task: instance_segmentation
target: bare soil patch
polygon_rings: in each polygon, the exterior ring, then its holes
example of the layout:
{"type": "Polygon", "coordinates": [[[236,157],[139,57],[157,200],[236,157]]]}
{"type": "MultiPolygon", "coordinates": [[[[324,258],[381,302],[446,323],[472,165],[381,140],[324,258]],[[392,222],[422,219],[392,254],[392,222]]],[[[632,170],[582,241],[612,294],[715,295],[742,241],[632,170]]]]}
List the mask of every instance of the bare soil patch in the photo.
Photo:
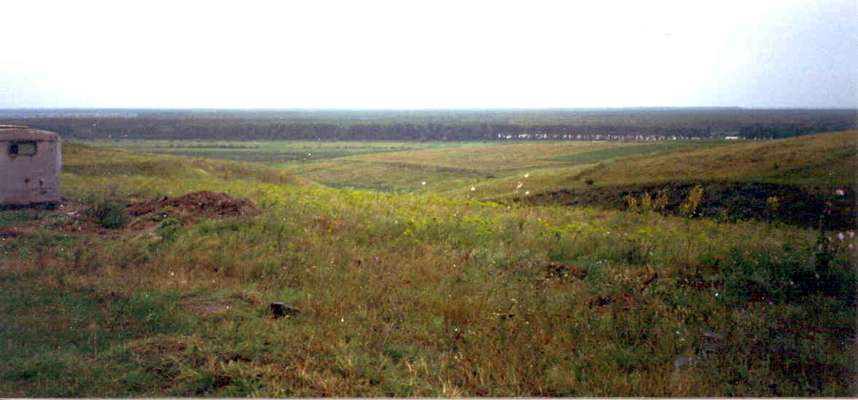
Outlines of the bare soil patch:
{"type": "Polygon", "coordinates": [[[222,314],[229,310],[231,305],[226,302],[205,302],[203,303],[189,303],[184,305],[186,309],[187,309],[193,314],[201,317],[205,317],[217,314],[222,314]]]}
{"type": "Polygon", "coordinates": [[[218,218],[236,216],[253,215],[257,214],[259,210],[253,202],[247,199],[234,198],[224,193],[202,191],[190,193],[177,197],[161,197],[156,199],[133,202],[125,209],[129,216],[136,217],[158,214],[166,214],[178,218],[184,222],[196,221],[201,218],[218,218]]]}

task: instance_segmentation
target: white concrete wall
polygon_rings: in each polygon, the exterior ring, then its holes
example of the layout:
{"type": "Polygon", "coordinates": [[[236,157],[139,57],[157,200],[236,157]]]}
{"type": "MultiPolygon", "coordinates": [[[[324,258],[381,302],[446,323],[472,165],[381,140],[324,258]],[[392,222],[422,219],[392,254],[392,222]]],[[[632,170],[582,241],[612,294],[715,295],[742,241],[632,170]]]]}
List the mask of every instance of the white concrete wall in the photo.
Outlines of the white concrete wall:
{"type": "Polygon", "coordinates": [[[0,140],[0,206],[13,205],[27,205],[35,203],[57,203],[61,200],[60,184],[61,162],[61,145],[59,141],[36,141],[37,150],[35,155],[31,156],[21,155],[13,156],[9,154],[9,148],[13,142],[0,140]]]}

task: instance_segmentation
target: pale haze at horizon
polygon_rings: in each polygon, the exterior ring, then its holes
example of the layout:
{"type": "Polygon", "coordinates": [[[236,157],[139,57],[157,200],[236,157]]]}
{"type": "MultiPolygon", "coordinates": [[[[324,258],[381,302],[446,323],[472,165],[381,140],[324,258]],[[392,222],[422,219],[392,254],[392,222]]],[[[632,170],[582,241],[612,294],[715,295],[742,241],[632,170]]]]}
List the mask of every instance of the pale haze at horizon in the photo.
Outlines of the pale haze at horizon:
{"type": "Polygon", "coordinates": [[[619,1],[378,1],[210,2],[12,1],[0,3],[0,48],[0,108],[98,107],[207,108],[487,108],[708,106],[850,108],[858,106],[858,30],[856,1],[643,1],[619,1]]]}

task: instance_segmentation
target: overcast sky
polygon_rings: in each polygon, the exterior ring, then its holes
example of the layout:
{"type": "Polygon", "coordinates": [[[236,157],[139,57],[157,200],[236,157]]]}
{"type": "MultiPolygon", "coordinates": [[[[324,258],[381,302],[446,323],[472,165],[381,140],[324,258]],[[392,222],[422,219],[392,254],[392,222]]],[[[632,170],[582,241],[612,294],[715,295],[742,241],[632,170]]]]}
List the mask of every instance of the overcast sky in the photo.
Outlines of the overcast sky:
{"type": "Polygon", "coordinates": [[[411,108],[702,106],[784,107],[858,107],[858,11],[855,0],[775,1],[454,1],[133,1],[27,1],[0,2],[0,108],[25,107],[411,108]]]}

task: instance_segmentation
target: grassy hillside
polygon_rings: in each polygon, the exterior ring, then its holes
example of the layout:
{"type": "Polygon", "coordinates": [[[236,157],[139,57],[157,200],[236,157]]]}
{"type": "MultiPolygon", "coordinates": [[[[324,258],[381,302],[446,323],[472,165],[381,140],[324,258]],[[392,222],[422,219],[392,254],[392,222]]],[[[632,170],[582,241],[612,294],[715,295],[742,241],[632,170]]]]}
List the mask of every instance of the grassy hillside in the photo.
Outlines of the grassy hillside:
{"type": "Polygon", "coordinates": [[[280,167],[297,176],[332,187],[403,193],[439,193],[450,197],[535,204],[583,205],[626,210],[628,197],[667,196],[664,212],[679,213],[681,204],[693,187],[700,185],[705,192],[700,214],[708,218],[773,220],[809,227],[818,226],[820,213],[827,209],[831,215],[826,222],[833,229],[855,228],[855,197],[856,131],[772,141],[553,142],[496,143],[314,142],[204,142],[128,141],[96,142],[118,145],[138,151],[248,160],[280,167]],[[842,190],[845,195],[835,196],[837,190],[842,190]]]}
{"type": "MultiPolygon", "coordinates": [[[[856,372],[854,239],[851,232],[821,232],[758,222],[731,223],[578,207],[519,206],[476,201],[466,193],[457,198],[432,193],[422,187],[414,193],[387,193],[327,188],[286,171],[255,164],[140,154],[88,146],[66,145],[63,191],[70,200],[58,211],[0,211],[0,396],[405,396],[720,395],[848,395],[856,372]],[[224,192],[256,202],[258,212],[228,217],[189,216],[170,206],[138,217],[122,211],[127,203],[158,196],[174,196],[201,190],[224,192]],[[285,301],[300,311],[290,318],[272,319],[267,307],[271,301],[285,301]]],[[[474,180],[545,179],[587,169],[595,159],[610,159],[635,152],[596,142],[567,148],[496,146],[497,152],[474,146],[427,154],[377,153],[343,159],[345,163],[369,163],[380,169],[419,168],[467,185],[474,180]],[[458,169],[479,175],[461,177],[458,169]]],[[[798,168],[804,160],[784,161],[783,168],[798,168]]]]}
{"type": "Polygon", "coordinates": [[[745,142],[740,144],[676,153],[665,153],[651,157],[645,157],[594,167],[575,178],[589,178],[601,185],[612,185],[630,183],[711,179],[724,179],[801,185],[846,186],[855,185],[855,166],[858,161],[858,130],[838,133],[821,134],[781,140],[745,142]]]}
{"type": "MultiPolygon", "coordinates": [[[[567,156],[560,158],[577,164],[567,169],[553,168],[533,173],[538,179],[527,181],[522,188],[534,194],[570,189],[583,189],[631,185],[642,185],[672,182],[705,182],[710,181],[753,182],[833,189],[839,187],[855,188],[855,166],[858,161],[858,131],[821,134],[789,139],[768,141],[745,141],[734,143],[716,143],[659,148],[665,144],[637,145],[642,148],[653,148],[648,154],[635,154],[632,147],[619,147],[606,151],[598,151],[578,156],[567,156]],[[603,156],[617,154],[615,158],[603,156]]],[[[522,179],[518,176],[510,179],[501,179],[484,185],[485,198],[497,199],[522,196],[522,191],[515,192],[522,179]]]]}

